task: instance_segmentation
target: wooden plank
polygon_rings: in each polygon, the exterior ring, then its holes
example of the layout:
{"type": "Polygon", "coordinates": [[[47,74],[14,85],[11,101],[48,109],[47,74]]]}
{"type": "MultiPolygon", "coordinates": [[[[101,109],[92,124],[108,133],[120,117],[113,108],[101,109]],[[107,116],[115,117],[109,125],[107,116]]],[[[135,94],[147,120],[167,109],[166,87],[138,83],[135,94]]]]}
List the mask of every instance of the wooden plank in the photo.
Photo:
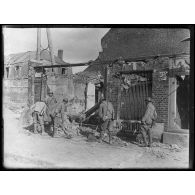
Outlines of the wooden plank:
{"type": "Polygon", "coordinates": [[[138,90],[137,91],[138,95],[137,99],[138,97],[138,106],[137,104],[138,110],[138,120],[140,118],[141,110],[141,86],[139,85],[137,85],[138,90]]]}
{"type": "Polygon", "coordinates": [[[125,117],[129,120],[130,119],[132,114],[131,113],[131,108],[132,110],[131,103],[131,98],[132,100],[131,95],[130,93],[131,89],[130,87],[127,92],[127,98],[126,96],[127,102],[126,107],[127,113],[127,117],[125,117]]]}
{"type": "Polygon", "coordinates": [[[135,97],[136,99],[135,94],[135,88],[136,87],[132,86],[132,99],[133,111],[132,115],[131,120],[135,120],[136,112],[136,101],[135,97]]]}
{"type": "Polygon", "coordinates": [[[104,87],[103,88],[104,92],[104,96],[106,99],[106,101],[108,97],[107,96],[107,86],[108,88],[107,80],[108,82],[107,74],[107,70],[108,72],[107,65],[104,69],[104,80],[105,78],[104,83],[104,87]]]}
{"type": "Polygon", "coordinates": [[[148,79],[149,73],[145,73],[144,78],[145,76],[147,80],[146,81],[146,96],[149,97],[148,88],[148,79]]]}
{"type": "Polygon", "coordinates": [[[117,103],[117,117],[116,117],[118,121],[120,119],[120,115],[121,103],[121,75],[120,77],[118,86],[118,90],[117,103]]]}

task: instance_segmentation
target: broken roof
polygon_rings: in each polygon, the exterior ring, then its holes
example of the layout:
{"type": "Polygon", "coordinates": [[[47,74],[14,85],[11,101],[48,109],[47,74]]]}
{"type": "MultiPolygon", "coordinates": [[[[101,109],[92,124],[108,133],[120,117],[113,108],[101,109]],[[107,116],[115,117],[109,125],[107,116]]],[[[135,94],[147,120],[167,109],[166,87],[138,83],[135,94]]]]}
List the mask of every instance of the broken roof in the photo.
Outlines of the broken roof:
{"type": "MultiPolygon", "coordinates": [[[[14,65],[19,64],[26,63],[30,60],[36,59],[36,51],[30,51],[26,52],[19,53],[13,54],[11,54],[5,57],[5,65],[14,65]]],[[[43,60],[51,63],[51,60],[50,55],[48,51],[45,51],[41,52],[41,60],[43,60]]],[[[68,64],[59,58],[60,57],[55,56],[54,55],[55,64],[63,65],[68,64]]]]}
{"type": "MultiPolygon", "coordinates": [[[[151,28],[113,28],[102,38],[101,42],[103,50],[95,61],[98,62],[109,60],[115,60],[121,57],[125,59],[130,58],[148,57],[152,56],[167,55],[171,55],[183,53],[190,53],[190,43],[186,41],[187,42],[180,42],[189,37],[190,33],[189,29],[174,29],[170,28],[170,29],[161,28],[157,29],[151,28]]],[[[103,65],[92,65],[87,68],[83,71],[94,72],[99,71],[103,72],[103,65]]]]}

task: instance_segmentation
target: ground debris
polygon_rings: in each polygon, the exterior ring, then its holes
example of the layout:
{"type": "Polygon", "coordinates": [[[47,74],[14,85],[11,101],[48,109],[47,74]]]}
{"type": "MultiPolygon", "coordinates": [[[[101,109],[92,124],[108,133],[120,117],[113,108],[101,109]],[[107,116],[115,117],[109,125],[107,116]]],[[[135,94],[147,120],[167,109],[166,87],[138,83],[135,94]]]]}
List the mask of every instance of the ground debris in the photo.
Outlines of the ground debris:
{"type": "Polygon", "coordinates": [[[112,136],[111,144],[114,145],[127,146],[129,145],[129,143],[120,139],[120,138],[116,136],[112,136]]]}
{"type": "MultiPolygon", "coordinates": [[[[99,141],[100,136],[100,132],[99,132],[95,129],[90,127],[80,126],[79,129],[80,129],[80,133],[85,136],[88,137],[88,141],[94,142],[95,141],[99,141]]],[[[123,146],[128,146],[129,144],[128,142],[124,141],[120,138],[115,135],[116,133],[111,134],[111,140],[110,144],[112,145],[119,146],[125,147],[123,146]]],[[[109,143],[109,137],[108,133],[105,133],[102,141],[106,143],[109,143]]]]}
{"type": "Polygon", "coordinates": [[[161,143],[159,142],[153,142],[152,145],[152,147],[158,147],[166,149],[170,149],[170,145],[161,143]]]}
{"type": "Polygon", "coordinates": [[[182,148],[175,144],[171,144],[170,147],[171,150],[176,150],[174,151],[179,152],[183,149],[182,148]]]}
{"type": "Polygon", "coordinates": [[[163,149],[167,149],[171,151],[174,151],[179,152],[183,149],[182,148],[175,144],[171,144],[171,145],[158,142],[153,142],[152,145],[152,147],[158,147],[163,149]]]}
{"type": "Polygon", "coordinates": [[[174,152],[180,152],[181,150],[181,148],[175,144],[171,144],[171,145],[158,142],[153,142],[152,145],[152,147],[148,148],[147,146],[146,151],[147,152],[156,157],[157,158],[165,159],[166,158],[169,156],[171,157],[172,156],[171,153],[174,152]]]}
{"type": "Polygon", "coordinates": [[[149,152],[153,155],[158,158],[165,159],[169,154],[163,150],[159,148],[150,148],[149,152]]]}
{"type": "Polygon", "coordinates": [[[9,103],[10,104],[5,104],[4,106],[16,114],[21,114],[24,110],[26,106],[23,104],[9,103]]]}

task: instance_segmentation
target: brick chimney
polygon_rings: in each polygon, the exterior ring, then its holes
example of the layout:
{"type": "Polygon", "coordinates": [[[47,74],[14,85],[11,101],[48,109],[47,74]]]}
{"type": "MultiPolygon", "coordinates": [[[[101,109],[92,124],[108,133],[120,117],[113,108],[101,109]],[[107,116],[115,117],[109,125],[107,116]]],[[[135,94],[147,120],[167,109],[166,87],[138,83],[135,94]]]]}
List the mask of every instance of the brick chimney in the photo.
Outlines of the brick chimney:
{"type": "Polygon", "coordinates": [[[59,49],[58,52],[58,59],[59,57],[62,61],[63,59],[63,50],[59,49]]]}

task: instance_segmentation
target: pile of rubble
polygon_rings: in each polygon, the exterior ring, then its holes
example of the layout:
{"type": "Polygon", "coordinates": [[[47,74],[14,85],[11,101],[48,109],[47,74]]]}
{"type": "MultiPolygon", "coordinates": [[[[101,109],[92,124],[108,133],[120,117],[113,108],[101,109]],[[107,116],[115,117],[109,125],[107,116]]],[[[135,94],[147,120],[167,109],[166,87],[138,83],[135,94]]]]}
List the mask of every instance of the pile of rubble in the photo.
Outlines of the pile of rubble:
{"type": "Polygon", "coordinates": [[[157,147],[170,150],[171,151],[179,152],[183,149],[182,148],[175,144],[170,144],[172,145],[165,144],[158,142],[153,142],[152,145],[152,147],[157,147]]]}
{"type": "Polygon", "coordinates": [[[16,114],[21,114],[24,110],[26,106],[23,104],[18,104],[10,102],[11,103],[4,104],[4,107],[7,108],[16,114]]]}
{"type": "MultiPolygon", "coordinates": [[[[89,127],[81,126],[79,128],[81,134],[87,137],[87,140],[90,142],[100,142],[100,133],[95,125],[94,127],[93,125],[93,128],[89,127]]],[[[115,135],[116,134],[112,132],[111,135],[111,140],[109,140],[109,135],[106,133],[104,136],[102,141],[106,143],[110,143],[111,145],[120,146],[128,146],[128,142],[124,141],[115,135]]]]}
{"type": "Polygon", "coordinates": [[[165,144],[158,142],[154,142],[153,141],[152,146],[151,148],[146,148],[146,152],[147,152],[151,154],[157,158],[165,159],[165,157],[166,159],[169,155],[170,157],[173,152],[181,152],[182,148],[175,144],[170,144],[172,145],[165,144]]]}

